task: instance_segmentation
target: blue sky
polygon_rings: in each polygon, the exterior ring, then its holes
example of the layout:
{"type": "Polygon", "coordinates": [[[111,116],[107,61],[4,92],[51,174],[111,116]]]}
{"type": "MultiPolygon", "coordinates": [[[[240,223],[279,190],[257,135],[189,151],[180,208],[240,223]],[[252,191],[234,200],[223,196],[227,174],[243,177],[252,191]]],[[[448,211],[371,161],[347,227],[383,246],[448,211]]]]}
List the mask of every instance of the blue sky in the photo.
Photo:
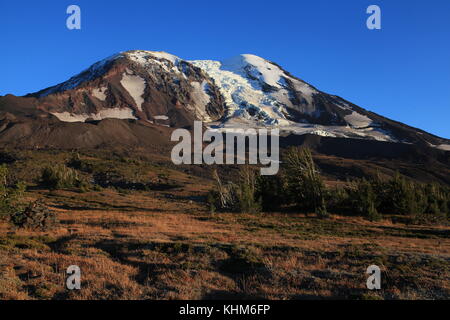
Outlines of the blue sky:
{"type": "Polygon", "coordinates": [[[243,53],[252,53],[276,62],[292,73],[323,91],[338,95],[369,110],[450,139],[450,1],[446,0],[279,0],[275,1],[255,0],[229,0],[225,1],[205,0],[139,0],[117,1],[95,0],[55,0],[27,1],[0,1],[1,76],[0,81],[0,96],[8,93],[23,95],[64,81],[97,61],[120,51],[135,49],[166,51],[187,59],[223,59],[243,53]],[[69,31],[66,27],[66,8],[72,4],[80,5],[82,12],[82,30],[69,31]],[[380,5],[382,12],[382,30],[367,30],[366,25],[366,8],[372,4],[380,5]]]}

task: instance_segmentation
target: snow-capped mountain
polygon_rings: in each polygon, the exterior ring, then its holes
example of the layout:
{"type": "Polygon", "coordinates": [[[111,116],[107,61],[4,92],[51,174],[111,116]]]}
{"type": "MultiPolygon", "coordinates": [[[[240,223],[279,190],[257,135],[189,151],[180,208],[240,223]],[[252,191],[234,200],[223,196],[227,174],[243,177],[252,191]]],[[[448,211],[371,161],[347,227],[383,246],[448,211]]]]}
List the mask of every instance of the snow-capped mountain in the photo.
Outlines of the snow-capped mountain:
{"type": "Polygon", "coordinates": [[[239,127],[261,127],[278,128],[285,134],[311,134],[329,137],[365,139],[391,142],[414,143],[431,146],[450,151],[450,143],[446,140],[375,114],[357,106],[339,97],[325,93],[289,73],[275,63],[254,55],[246,54],[221,61],[202,60],[188,61],[164,52],[135,50],[117,54],[96,63],[84,71],[65,82],[21,98],[0,101],[2,109],[11,113],[38,111],[41,117],[53,116],[62,122],[87,122],[113,118],[118,119],[130,119],[166,127],[189,127],[194,120],[202,120],[208,125],[216,128],[239,127]],[[20,105],[20,108],[11,108],[12,104],[20,105]]]}
{"type": "Polygon", "coordinates": [[[161,125],[176,127],[187,125],[195,119],[201,119],[205,121],[217,120],[222,116],[224,105],[220,94],[213,81],[203,71],[184,61],[172,55],[161,52],[130,51],[118,54],[96,63],[85,71],[63,83],[27,96],[37,98],[38,109],[47,111],[63,122],[84,122],[88,120],[99,120],[110,118],[143,120],[161,125]]]}

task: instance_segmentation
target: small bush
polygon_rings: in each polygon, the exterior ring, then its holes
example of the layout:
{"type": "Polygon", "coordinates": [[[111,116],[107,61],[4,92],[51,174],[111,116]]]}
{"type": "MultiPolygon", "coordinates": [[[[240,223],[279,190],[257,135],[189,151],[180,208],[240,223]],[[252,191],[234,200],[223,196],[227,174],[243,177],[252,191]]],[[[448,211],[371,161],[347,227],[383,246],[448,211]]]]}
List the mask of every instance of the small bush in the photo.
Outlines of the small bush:
{"type": "Polygon", "coordinates": [[[368,208],[365,216],[367,220],[372,221],[376,221],[381,220],[382,216],[377,210],[375,207],[375,203],[371,203],[368,208]]]}
{"type": "Polygon", "coordinates": [[[207,201],[211,212],[215,212],[216,210],[237,212],[244,213],[256,213],[261,211],[261,201],[257,197],[256,189],[257,187],[257,180],[256,171],[247,166],[242,166],[239,172],[239,177],[237,183],[229,182],[224,184],[216,171],[213,172],[213,176],[216,181],[215,189],[209,192],[207,201]]]}
{"type": "Polygon", "coordinates": [[[31,203],[23,210],[17,212],[11,215],[10,220],[15,227],[20,228],[46,231],[54,227],[57,223],[57,219],[55,214],[46,207],[42,201],[38,200],[31,203]]]}
{"type": "Polygon", "coordinates": [[[213,172],[213,177],[215,180],[215,185],[214,189],[209,192],[208,197],[208,204],[211,210],[215,212],[216,210],[225,211],[232,211],[236,210],[238,201],[236,193],[236,186],[231,182],[224,184],[215,169],[213,172]]]}
{"type": "Polygon", "coordinates": [[[349,208],[351,207],[349,201],[349,196],[347,188],[338,187],[331,189],[327,190],[326,197],[326,201],[328,209],[332,212],[338,214],[342,214],[347,213],[349,208]]]}
{"type": "Polygon", "coordinates": [[[329,214],[326,207],[325,203],[324,199],[320,207],[316,210],[316,214],[318,218],[322,219],[329,218],[330,215],[329,214]]]}
{"type": "Polygon", "coordinates": [[[393,214],[400,214],[405,215],[414,213],[421,210],[417,207],[416,198],[416,190],[414,184],[408,181],[397,172],[394,177],[388,181],[384,182],[379,182],[382,189],[378,194],[378,199],[380,210],[383,212],[393,214]]]}
{"type": "Polygon", "coordinates": [[[67,166],[74,169],[89,173],[93,173],[94,171],[94,167],[92,163],[86,160],[81,159],[79,154],[77,153],[76,153],[72,155],[71,159],[67,162],[67,166]]]}
{"type": "Polygon", "coordinates": [[[223,261],[219,268],[223,271],[233,274],[252,274],[256,273],[263,274],[270,274],[266,267],[263,261],[261,256],[256,252],[256,250],[250,247],[233,246],[229,250],[229,259],[223,261]]]}
{"type": "Polygon", "coordinates": [[[4,218],[10,215],[15,210],[22,208],[22,199],[26,189],[26,184],[19,182],[13,187],[8,187],[7,183],[8,169],[6,165],[1,165],[0,168],[0,218],[4,218]]]}
{"type": "Polygon", "coordinates": [[[207,201],[209,208],[209,210],[211,214],[215,214],[217,210],[217,205],[219,200],[219,196],[217,191],[211,190],[210,192],[209,190],[207,197],[207,201]]]}
{"type": "Polygon", "coordinates": [[[41,179],[41,183],[46,186],[52,189],[59,189],[76,187],[80,187],[82,183],[76,171],[63,165],[57,165],[55,166],[48,166],[42,170],[41,179]]]}
{"type": "Polygon", "coordinates": [[[365,217],[369,220],[373,221],[378,220],[382,217],[377,213],[376,204],[376,195],[374,192],[372,184],[368,181],[364,179],[352,184],[352,186],[347,188],[347,192],[349,199],[348,201],[349,205],[348,212],[365,217]]]}

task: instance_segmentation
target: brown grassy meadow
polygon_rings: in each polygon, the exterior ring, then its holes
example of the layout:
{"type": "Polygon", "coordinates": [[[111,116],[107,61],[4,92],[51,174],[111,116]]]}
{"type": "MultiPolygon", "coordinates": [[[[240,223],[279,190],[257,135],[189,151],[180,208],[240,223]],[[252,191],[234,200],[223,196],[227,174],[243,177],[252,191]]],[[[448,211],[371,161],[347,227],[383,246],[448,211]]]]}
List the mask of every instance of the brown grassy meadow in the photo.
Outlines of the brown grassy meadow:
{"type": "MultiPolygon", "coordinates": [[[[52,191],[35,186],[27,191],[28,200],[40,198],[56,213],[60,222],[56,229],[45,232],[13,229],[6,221],[0,222],[0,299],[268,299],[448,299],[450,295],[450,230],[448,226],[393,223],[392,219],[370,222],[358,217],[346,217],[333,215],[328,219],[319,219],[314,215],[291,213],[257,214],[209,213],[203,199],[213,182],[209,179],[169,169],[164,174],[178,183],[178,187],[168,190],[135,191],[106,188],[97,191],[61,190],[52,191]],[[366,287],[366,268],[374,263],[382,268],[382,291],[369,291],[366,287]],[[71,265],[79,265],[82,273],[82,289],[71,291],[66,288],[66,269],[71,265]]],[[[157,176],[159,171],[149,168],[149,175],[157,176]]]]}

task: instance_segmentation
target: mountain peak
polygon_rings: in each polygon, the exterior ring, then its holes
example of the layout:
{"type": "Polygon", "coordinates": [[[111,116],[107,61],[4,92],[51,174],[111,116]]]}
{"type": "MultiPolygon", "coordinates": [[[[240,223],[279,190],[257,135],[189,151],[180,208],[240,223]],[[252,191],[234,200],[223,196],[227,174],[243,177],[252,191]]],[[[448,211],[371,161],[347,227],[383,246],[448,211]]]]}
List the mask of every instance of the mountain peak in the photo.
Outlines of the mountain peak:
{"type": "Polygon", "coordinates": [[[172,54],[162,51],[157,51],[137,50],[132,50],[128,51],[122,52],[122,55],[132,60],[143,63],[147,63],[149,59],[161,59],[169,61],[173,64],[175,65],[182,60],[178,57],[172,54]]]}
{"type": "Polygon", "coordinates": [[[109,118],[134,119],[172,127],[188,126],[195,120],[201,120],[212,125],[222,127],[275,127],[287,133],[312,134],[331,137],[365,139],[394,142],[407,142],[422,141],[439,147],[448,145],[447,141],[419,132],[415,129],[379,116],[336,96],[322,92],[300,79],[293,76],[277,64],[254,54],[243,54],[220,61],[206,60],[188,61],[170,53],[162,51],[131,50],[118,53],[100,61],[67,81],[29,96],[36,99],[36,109],[55,115],[62,122],[83,122],[90,119],[99,120],[109,118]]]}

